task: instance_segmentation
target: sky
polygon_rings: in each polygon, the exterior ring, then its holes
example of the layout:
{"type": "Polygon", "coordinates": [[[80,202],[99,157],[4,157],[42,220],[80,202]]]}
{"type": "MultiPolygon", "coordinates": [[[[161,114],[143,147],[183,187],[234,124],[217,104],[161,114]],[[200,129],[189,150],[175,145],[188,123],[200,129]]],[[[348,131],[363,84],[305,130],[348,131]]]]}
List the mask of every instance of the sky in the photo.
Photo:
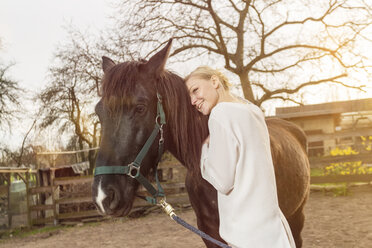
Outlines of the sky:
{"type": "MultiPolygon", "coordinates": [[[[73,26],[82,31],[87,30],[93,34],[111,23],[109,16],[112,10],[109,0],[65,0],[61,1],[53,0],[0,0],[0,38],[1,42],[0,53],[0,63],[5,64],[14,64],[7,73],[8,77],[18,82],[20,87],[32,92],[38,92],[47,84],[47,72],[53,58],[53,54],[57,47],[67,39],[68,35],[66,28],[73,26]]],[[[16,127],[12,126],[12,134],[6,130],[0,133],[0,138],[6,141],[11,148],[18,147],[21,143],[27,127],[31,127],[32,119],[25,117],[20,122],[15,123],[16,127]]],[[[36,106],[31,103],[25,105],[29,113],[36,111],[36,106]]]]}
{"type": "Polygon", "coordinates": [[[19,82],[20,86],[30,90],[36,91],[42,87],[46,82],[45,76],[53,57],[53,53],[60,42],[66,40],[67,34],[65,28],[71,24],[81,30],[88,29],[93,32],[98,30],[109,24],[110,3],[106,0],[65,0],[61,1],[53,0],[0,0],[0,37],[2,45],[0,52],[0,58],[2,63],[15,63],[8,75],[13,79],[19,82]]]}
{"type": "MultiPolygon", "coordinates": [[[[45,85],[47,81],[46,77],[48,68],[51,65],[54,52],[58,46],[68,39],[67,27],[72,26],[82,31],[88,29],[89,33],[94,33],[110,25],[110,16],[113,12],[112,4],[113,0],[66,0],[62,1],[52,0],[0,0],[0,38],[1,42],[0,53],[0,62],[7,64],[15,63],[8,72],[8,76],[14,80],[18,81],[21,87],[25,88],[33,92],[37,92],[45,85]]],[[[177,72],[182,75],[185,74],[183,65],[177,72]]],[[[366,52],[372,56],[372,50],[368,48],[366,52]]],[[[372,94],[368,94],[364,97],[372,97],[372,94]]]]}

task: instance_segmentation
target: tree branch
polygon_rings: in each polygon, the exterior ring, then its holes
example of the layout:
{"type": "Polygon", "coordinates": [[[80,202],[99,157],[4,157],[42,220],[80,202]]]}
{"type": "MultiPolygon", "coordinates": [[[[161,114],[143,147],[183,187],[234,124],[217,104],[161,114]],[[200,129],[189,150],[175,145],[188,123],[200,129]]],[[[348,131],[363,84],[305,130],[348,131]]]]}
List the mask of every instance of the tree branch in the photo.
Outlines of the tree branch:
{"type": "Polygon", "coordinates": [[[271,98],[275,95],[282,94],[282,93],[291,94],[296,93],[303,88],[307,86],[314,85],[316,85],[327,82],[331,82],[340,84],[346,87],[357,89],[361,90],[364,86],[359,86],[359,87],[347,85],[336,80],[338,79],[346,76],[348,75],[344,73],[342,74],[328,78],[314,81],[310,81],[305,83],[300,84],[300,85],[293,89],[282,88],[280,89],[273,90],[271,91],[266,88],[263,86],[259,86],[264,91],[264,95],[259,99],[257,100],[257,104],[260,106],[263,102],[271,98]]]}

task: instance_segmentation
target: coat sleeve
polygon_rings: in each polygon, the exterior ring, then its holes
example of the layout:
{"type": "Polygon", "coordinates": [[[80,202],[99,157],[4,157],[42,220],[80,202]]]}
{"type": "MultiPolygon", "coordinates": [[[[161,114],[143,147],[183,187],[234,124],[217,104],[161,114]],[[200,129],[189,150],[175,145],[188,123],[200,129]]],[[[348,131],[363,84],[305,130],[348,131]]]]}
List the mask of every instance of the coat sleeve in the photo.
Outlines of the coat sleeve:
{"type": "Polygon", "coordinates": [[[231,131],[226,127],[222,126],[216,119],[209,119],[209,126],[210,138],[209,145],[205,144],[202,147],[202,153],[200,165],[202,177],[215,187],[221,194],[228,194],[234,187],[236,166],[238,161],[239,155],[238,143],[235,136],[233,136],[231,131]]]}

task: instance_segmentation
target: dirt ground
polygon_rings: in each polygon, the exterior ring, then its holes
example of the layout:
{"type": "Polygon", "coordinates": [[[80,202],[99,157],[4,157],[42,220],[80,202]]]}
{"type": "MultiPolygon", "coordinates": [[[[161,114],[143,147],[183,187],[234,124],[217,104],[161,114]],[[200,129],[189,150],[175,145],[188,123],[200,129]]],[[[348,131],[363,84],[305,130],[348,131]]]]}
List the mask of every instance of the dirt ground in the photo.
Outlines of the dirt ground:
{"type": "MultiPolygon", "coordinates": [[[[107,247],[129,248],[136,247],[166,248],[175,247],[183,248],[190,247],[204,247],[204,244],[199,237],[170,220],[164,213],[154,213],[145,217],[134,219],[123,218],[89,225],[82,225],[21,238],[13,238],[0,241],[0,247],[6,248],[35,247],[61,248],[72,247],[86,247],[90,248],[107,247]]],[[[306,222],[303,234],[305,248],[310,247],[342,248],[357,247],[372,247],[372,185],[351,187],[348,196],[335,196],[330,192],[312,192],[306,208],[306,222]]],[[[192,224],[197,224],[193,211],[189,211],[178,212],[179,216],[192,224]]]]}

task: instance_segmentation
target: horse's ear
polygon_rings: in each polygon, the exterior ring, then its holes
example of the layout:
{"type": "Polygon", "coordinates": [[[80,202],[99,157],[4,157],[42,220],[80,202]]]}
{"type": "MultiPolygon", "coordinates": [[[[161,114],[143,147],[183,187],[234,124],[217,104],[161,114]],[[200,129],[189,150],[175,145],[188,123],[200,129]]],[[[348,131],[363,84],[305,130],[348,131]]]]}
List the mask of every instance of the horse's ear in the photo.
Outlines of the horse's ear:
{"type": "Polygon", "coordinates": [[[114,66],[115,66],[115,63],[109,58],[105,56],[102,56],[102,68],[104,72],[105,73],[114,66]]]}
{"type": "Polygon", "coordinates": [[[167,44],[164,48],[149,59],[149,60],[144,66],[149,72],[158,75],[164,70],[165,66],[166,63],[169,56],[171,46],[172,42],[172,39],[170,39],[167,44]]]}

